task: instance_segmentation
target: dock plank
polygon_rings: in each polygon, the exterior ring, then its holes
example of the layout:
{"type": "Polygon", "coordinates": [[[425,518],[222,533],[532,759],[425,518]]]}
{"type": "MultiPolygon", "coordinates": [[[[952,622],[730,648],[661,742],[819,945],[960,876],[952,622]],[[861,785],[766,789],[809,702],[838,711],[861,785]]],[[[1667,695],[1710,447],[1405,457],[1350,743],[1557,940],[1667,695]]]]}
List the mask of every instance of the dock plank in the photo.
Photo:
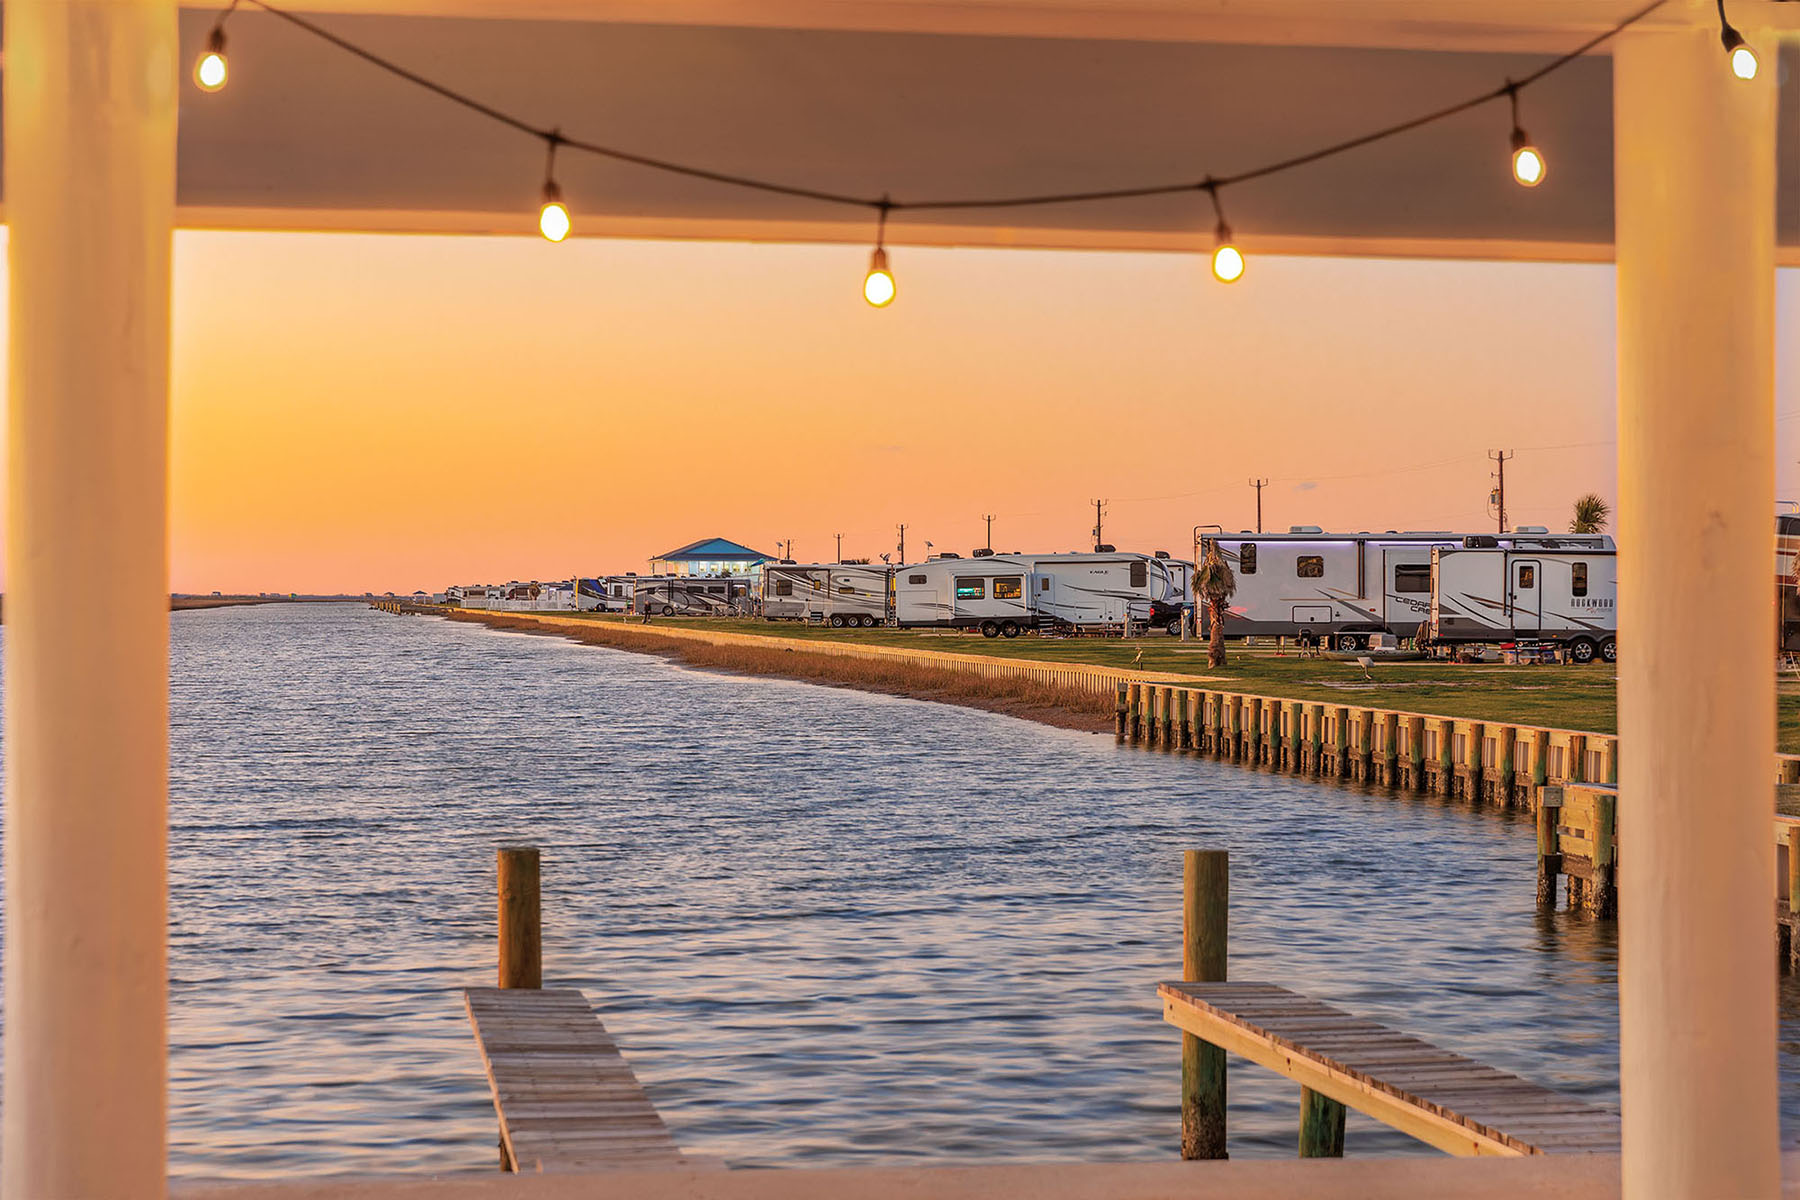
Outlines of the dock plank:
{"type": "Polygon", "coordinates": [[[1198,1038],[1280,1073],[1304,1086],[1452,1154],[1514,1156],[1554,1153],[1617,1153],[1621,1142],[1617,1114],[1272,984],[1244,982],[1173,982],[1160,985],[1166,1020],[1198,1038]]]}
{"type": "Polygon", "coordinates": [[[570,989],[504,989],[487,987],[466,989],[465,1001],[494,1099],[504,1145],[516,1171],[545,1173],[689,1165],[623,1056],[581,992],[570,989]]]}

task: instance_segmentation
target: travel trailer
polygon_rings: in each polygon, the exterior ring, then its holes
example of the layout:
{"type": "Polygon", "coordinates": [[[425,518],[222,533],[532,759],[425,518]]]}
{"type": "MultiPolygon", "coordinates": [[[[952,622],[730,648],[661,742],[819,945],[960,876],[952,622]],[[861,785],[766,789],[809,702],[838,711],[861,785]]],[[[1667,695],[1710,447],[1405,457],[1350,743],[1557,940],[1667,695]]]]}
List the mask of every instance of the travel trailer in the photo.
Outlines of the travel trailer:
{"type": "Polygon", "coordinates": [[[1800,513],[1793,502],[1782,502],[1784,511],[1778,513],[1776,520],[1776,554],[1775,579],[1778,620],[1778,648],[1786,652],[1800,651],[1800,513]]]}
{"type": "Polygon", "coordinates": [[[748,615],[752,608],[752,594],[756,580],[741,576],[718,576],[714,577],[661,575],[633,577],[633,612],[652,616],[715,616],[748,615]]]}
{"type": "Polygon", "coordinates": [[[1236,591],[1225,614],[1224,631],[1228,637],[1255,635],[1295,637],[1305,644],[1327,644],[1343,651],[1366,649],[1372,633],[1412,638],[1430,615],[1432,549],[1464,547],[1613,550],[1612,538],[1602,535],[1553,535],[1541,527],[1523,527],[1510,534],[1456,534],[1444,530],[1346,534],[1325,532],[1314,526],[1294,526],[1285,534],[1237,534],[1212,537],[1236,578],[1236,591]]]}
{"type": "Polygon", "coordinates": [[[946,556],[894,569],[894,618],[898,626],[979,628],[986,637],[1013,637],[1027,629],[1123,628],[1128,622],[1179,632],[1181,613],[1191,599],[1192,564],[1158,555],[1113,552],[1063,555],[979,554],[968,559],[946,556]]]}
{"type": "Polygon", "coordinates": [[[1435,547],[1432,551],[1429,638],[1435,644],[1491,643],[1523,639],[1557,642],[1566,648],[1570,659],[1581,664],[1598,657],[1611,663],[1616,657],[1617,609],[1616,553],[1610,548],[1574,549],[1522,545],[1510,547],[1435,547]]]}
{"type": "Polygon", "coordinates": [[[791,619],[825,623],[835,628],[852,627],[872,627],[885,624],[890,616],[892,567],[879,563],[801,564],[786,561],[763,564],[760,590],[762,615],[766,619],[791,619]]]}

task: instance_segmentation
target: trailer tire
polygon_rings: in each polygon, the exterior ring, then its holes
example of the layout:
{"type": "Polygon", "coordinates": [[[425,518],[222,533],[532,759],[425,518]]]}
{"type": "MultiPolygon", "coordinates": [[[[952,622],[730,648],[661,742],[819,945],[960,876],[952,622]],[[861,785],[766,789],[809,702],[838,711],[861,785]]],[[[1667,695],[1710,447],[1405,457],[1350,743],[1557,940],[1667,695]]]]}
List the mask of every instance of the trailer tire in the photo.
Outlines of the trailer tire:
{"type": "Polygon", "coordinates": [[[999,626],[995,621],[984,621],[980,626],[980,631],[983,637],[991,639],[997,637],[1000,631],[999,626]]]}
{"type": "Polygon", "coordinates": [[[1587,638],[1576,638],[1567,643],[1567,648],[1571,661],[1577,664],[1586,664],[1592,662],[1596,655],[1596,647],[1594,642],[1587,638]]]}
{"type": "Polygon", "coordinates": [[[868,628],[876,628],[881,622],[873,614],[863,616],[863,625],[868,628]]]}
{"type": "Polygon", "coordinates": [[[1616,638],[1608,637],[1601,641],[1598,648],[1600,658],[1607,663],[1616,663],[1616,638]]]}
{"type": "Polygon", "coordinates": [[[1366,648],[1366,643],[1356,635],[1344,633],[1336,635],[1335,646],[1338,651],[1347,653],[1366,648]]]}
{"type": "Polygon", "coordinates": [[[1178,618],[1168,622],[1164,628],[1167,635],[1171,637],[1179,637],[1181,634],[1181,620],[1178,618]]]}
{"type": "Polygon", "coordinates": [[[840,629],[844,627],[845,621],[844,617],[840,614],[832,614],[829,619],[829,623],[830,627],[840,629]]]}
{"type": "Polygon", "coordinates": [[[1000,630],[1002,636],[1009,639],[1017,637],[1020,632],[1020,628],[1017,623],[1009,620],[1002,623],[1000,630]]]}

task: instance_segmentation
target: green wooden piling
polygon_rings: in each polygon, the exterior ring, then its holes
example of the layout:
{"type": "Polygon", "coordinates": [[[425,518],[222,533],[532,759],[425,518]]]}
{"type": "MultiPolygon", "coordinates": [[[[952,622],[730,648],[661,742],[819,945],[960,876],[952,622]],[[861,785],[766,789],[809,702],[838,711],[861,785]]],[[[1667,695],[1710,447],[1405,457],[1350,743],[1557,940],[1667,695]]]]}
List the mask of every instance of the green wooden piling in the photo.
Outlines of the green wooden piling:
{"type": "Polygon", "coordinates": [[[1299,1156],[1303,1158],[1323,1157],[1338,1158],[1343,1156],[1346,1110],[1344,1105],[1303,1086],[1300,1107],[1299,1156]]]}
{"type": "MultiPolygon", "coordinates": [[[[1229,895],[1229,863],[1226,851],[1189,850],[1184,854],[1183,979],[1200,983],[1226,980],[1229,895]]],[[[1227,1158],[1226,1135],[1226,1078],[1224,1050],[1184,1032],[1182,1048],[1182,1157],[1186,1160],[1227,1158]]]]}

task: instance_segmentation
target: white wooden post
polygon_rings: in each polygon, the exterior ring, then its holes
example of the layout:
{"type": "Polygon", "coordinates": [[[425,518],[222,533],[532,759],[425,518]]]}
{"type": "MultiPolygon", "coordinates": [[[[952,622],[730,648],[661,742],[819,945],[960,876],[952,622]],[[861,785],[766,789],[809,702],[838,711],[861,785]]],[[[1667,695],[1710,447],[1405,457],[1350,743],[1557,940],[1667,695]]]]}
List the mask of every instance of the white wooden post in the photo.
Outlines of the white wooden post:
{"type": "Polygon", "coordinates": [[[178,55],[174,0],[7,0],[4,7],[5,208],[11,292],[5,607],[6,684],[4,1117],[0,1145],[0,1194],[10,1200],[41,1197],[154,1198],[165,1194],[166,1136],[167,409],[178,55]]]}
{"type": "Polygon", "coordinates": [[[1630,855],[1620,891],[1620,996],[1626,1197],[1777,1196],[1776,985],[1768,891],[1774,868],[1769,773],[1774,734],[1772,543],[1776,46],[1751,30],[1764,67],[1753,83],[1732,75],[1711,7],[1696,6],[1692,28],[1623,34],[1614,50],[1619,411],[1620,827],[1630,855]]]}

